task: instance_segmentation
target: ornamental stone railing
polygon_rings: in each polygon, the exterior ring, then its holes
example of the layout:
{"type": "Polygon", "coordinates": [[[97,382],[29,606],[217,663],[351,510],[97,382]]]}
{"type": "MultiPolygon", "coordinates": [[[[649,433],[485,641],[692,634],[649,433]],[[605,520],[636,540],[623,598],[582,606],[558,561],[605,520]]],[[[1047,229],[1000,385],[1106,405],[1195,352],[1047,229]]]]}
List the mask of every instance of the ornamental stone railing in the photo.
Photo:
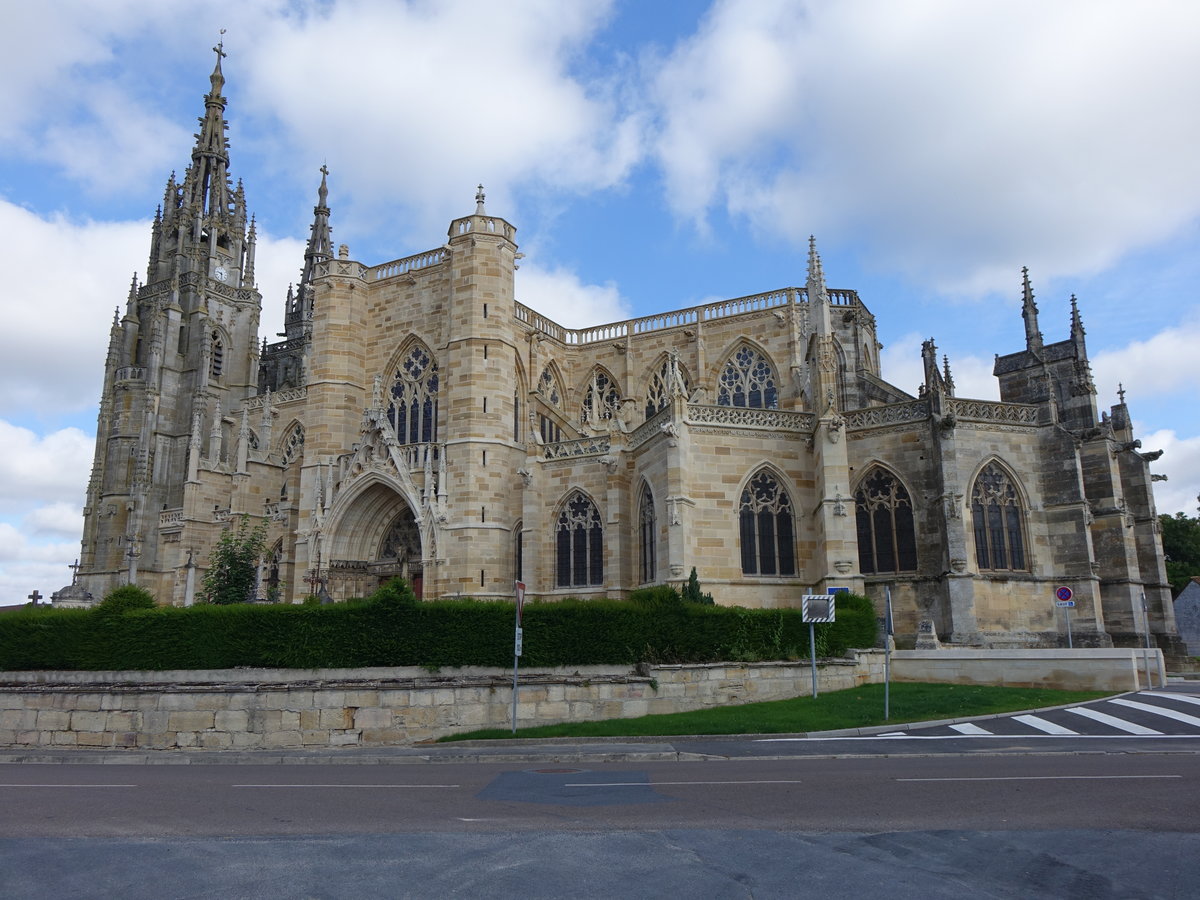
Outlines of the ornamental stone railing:
{"type": "Polygon", "coordinates": [[[448,254],[444,248],[437,249],[424,252],[381,264],[370,269],[370,280],[377,282],[400,275],[408,274],[415,271],[437,265],[445,261],[448,254]]]}
{"type": "Polygon", "coordinates": [[[946,412],[952,413],[960,420],[1004,424],[1030,425],[1034,426],[1038,424],[1038,407],[1034,405],[952,398],[948,402],[946,412]]]}
{"type": "MultiPolygon", "coordinates": [[[[306,386],[275,391],[270,394],[270,399],[273,406],[305,398],[307,391],[306,386]]],[[[265,402],[267,395],[261,394],[247,399],[244,404],[247,409],[261,409],[265,402]]]]}
{"type": "Polygon", "coordinates": [[[139,366],[125,366],[116,369],[114,376],[116,381],[146,381],[146,368],[139,366]]]}
{"type": "Polygon", "coordinates": [[[181,507],[176,509],[164,510],[160,512],[159,523],[159,529],[180,526],[184,523],[184,511],[181,507]]]}
{"type": "Polygon", "coordinates": [[[924,400],[915,400],[856,410],[845,413],[844,417],[847,429],[853,431],[913,422],[928,418],[930,411],[928,402],[924,400]]]}
{"type": "Polygon", "coordinates": [[[600,455],[609,452],[610,443],[608,435],[603,435],[545,444],[542,457],[547,460],[600,455]]]}
{"type": "MultiPolygon", "coordinates": [[[[514,305],[516,318],[538,332],[566,344],[579,345],[611,340],[676,328],[692,326],[701,323],[783,307],[793,303],[809,303],[805,288],[787,287],[772,291],[700,305],[668,312],[600,325],[584,329],[567,329],[518,302],[514,305]]],[[[827,292],[831,306],[854,306],[862,303],[854,290],[832,289],[827,292]]]]}
{"type": "Polygon", "coordinates": [[[658,411],[630,434],[628,445],[631,450],[636,449],[656,434],[661,433],[662,425],[669,421],[671,416],[671,409],[669,405],[658,411]]]}
{"type": "Polygon", "coordinates": [[[687,408],[687,420],[689,424],[721,425],[730,427],[767,429],[809,433],[814,429],[816,417],[811,413],[772,409],[764,409],[688,403],[687,408]]]}

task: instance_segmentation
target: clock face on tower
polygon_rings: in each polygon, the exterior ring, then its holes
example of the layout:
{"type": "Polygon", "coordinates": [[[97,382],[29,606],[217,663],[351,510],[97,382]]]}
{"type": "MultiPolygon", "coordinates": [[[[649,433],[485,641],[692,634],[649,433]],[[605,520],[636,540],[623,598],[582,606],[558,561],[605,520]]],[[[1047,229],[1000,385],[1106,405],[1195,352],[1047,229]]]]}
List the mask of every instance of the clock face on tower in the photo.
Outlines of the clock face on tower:
{"type": "Polygon", "coordinates": [[[217,266],[214,271],[213,274],[216,279],[222,282],[226,281],[228,277],[228,270],[223,266],[217,266]]]}

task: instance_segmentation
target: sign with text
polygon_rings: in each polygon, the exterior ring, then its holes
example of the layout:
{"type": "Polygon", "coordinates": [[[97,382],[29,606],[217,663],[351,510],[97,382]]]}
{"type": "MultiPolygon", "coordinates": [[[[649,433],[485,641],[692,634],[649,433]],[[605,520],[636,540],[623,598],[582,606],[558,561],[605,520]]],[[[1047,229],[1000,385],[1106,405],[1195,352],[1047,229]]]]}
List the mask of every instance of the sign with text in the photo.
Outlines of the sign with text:
{"type": "Polygon", "coordinates": [[[835,621],[835,605],[836,599],[835,595],[804,595],[802,601],[802,620],[807,623],[831,623],[835,621]]]}

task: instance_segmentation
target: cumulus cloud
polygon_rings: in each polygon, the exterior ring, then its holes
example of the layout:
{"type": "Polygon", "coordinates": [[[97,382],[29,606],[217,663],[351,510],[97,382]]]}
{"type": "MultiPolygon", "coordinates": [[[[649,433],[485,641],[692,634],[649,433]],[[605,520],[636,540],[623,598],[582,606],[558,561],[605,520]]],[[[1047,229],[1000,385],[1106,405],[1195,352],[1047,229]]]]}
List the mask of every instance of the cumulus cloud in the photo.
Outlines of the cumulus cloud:
{"type": "Polygon", "coordinates": [[[563,268],[543,269],[533,265],[523,265],[516,275],[516,296],[518,301],[568,328],[578,328],[622,320],[631,317],[629,305],[621,296],[616,285],[611,282],[601,285],[584,284],[575,273],[563,268]]]}
{"type": "Polygon", "coordinates": [[[308,170],[316,153],[330,160],[338,179],[339,204],[349,203],[360,217],[388,215],[405,234],[424,234],[471,210],[476,181],[485,183],[492,207],[511,210],[513,190],[522,182],[535,181],[543,187],[590,191],[618,182],[641,153],[637,114],[618,111],[615,85],[574,77],[572,68],[585,44],[607,18],[610,3],[566,4],[551,0],[488,4],[459,0],[434,4],[361,1],[311,8],[307,15],[275,19],[258,37],[254,54],[239,64],[249,69],[246,95],[262,116],[276,119],[279,154],[308,170]],[[394,220],[396,203],[406,204],[419,221],[394,220]],[[295,160],[295,146],[305,147],[307,159],[295,160]],[[319,77],[312,77],[312,64],[321,59],[319,77]]]}
{"type": "MultiPolygon", "coordinates": [[[[911,332],[891,342],[881,351],[882,376],[886,381],[915,396],[925,379],[921,354],[922,336],[911,332]]],[[[942,365],[942,357],[949,355],[956,396],[973,399],[999,400],[998,384],[992,373],[995,360],[969,355],[956,355],[952,348],[939,348],[939,369],[942,365]]]]}
{"type": "Polygon", "coordinates": [[[45,504],[59,502],[81,504],[94,449],[94,438],[75,428],[66,428],[43,436],[0,419],[0,514],[6,514],[15,509],[24,509],[32,500],[45,504]]]}
{"type": "Polygon", "coordinates": [[[1006,285],[1011,272],[1027,263],[1046,275],[1100,270],[1130,249],[1168,237],[1200,214],[1200,118],[1180,112],[1195,107],[1194,85],[1200,77],[1200,8],[1178,3],[1064,2],[884,2],[796,4],[787,0],[725,0],[714,5],[703,27],[667,59],[654,87],[662,125],[655,147],[679,215],[702,220],[720,206],[763,229],[799,241],[810,232],[854,235],[883,261],[951,290],[983,293],[1006,285]]]}
{"type": "MultiPolygon", "coordinates": [[[[1191,516],[1196,516],[1200,503],[1200,437],[1181,437],[1173,429],[1163,429],[1144,435],[1143,442],[1145,447],[1165,450],[1162,458],[1150,465],[1155,473],[1167,475],[1168,480],[1154,483],[1155,502],[1159,513],[1172,515],[1179,511],[1191,516]]],[[[1142,432],[1135,422],[1135,431],[1142,432]]]]}
{"type": "Polygon", "coordinates": [[[1146,340],[1134,341],[1124,346],[1101,352],[1092,356],[1091,361],[1099,395],[1103,397],[1115,397],[1119,383],[1134,396],[1143,397],[1194,388],[1196,381],[1195,368],[1183,363],[1195,357],[1196,349],[1200,344],[1200,316],[1177,325],[1166,328],[1146,340]],[[1181,364],[1170,364],[1171,360],[1181,364]]]}
{"type": "Polygon", "coordinates": [[[72,542],[38,543],[30,541],[27,536],[9,523],[0,522],[0,605],[14,605],[27,602],[27,595],[36,588],[46,599],[54,591],[70,583],[72,575],[66,564],[77,557],[79,549],[78,539],[72,542]]]}

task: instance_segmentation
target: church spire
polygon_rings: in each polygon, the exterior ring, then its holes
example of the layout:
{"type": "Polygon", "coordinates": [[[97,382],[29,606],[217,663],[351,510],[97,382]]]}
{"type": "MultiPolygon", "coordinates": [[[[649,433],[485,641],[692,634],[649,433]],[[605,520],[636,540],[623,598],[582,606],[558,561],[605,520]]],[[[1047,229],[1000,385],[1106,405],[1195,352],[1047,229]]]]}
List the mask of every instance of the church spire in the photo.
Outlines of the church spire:
{"type": "Polygon", "coordinates": [[[226,136],[227,125],[224,115],[226,101],[221,92],[225,82],[220,62],[226,55],[222,41],[212,48],[217,55],[214,69],[210,77],[211,90],[205,97],[205,115],[198,121],[201,127],[192,154],[192,162],[185,179],[183,200],[192,216],[227,215],[230,211],[230,188],[228,174],[229,157],[226,136]]]}
{"type": "Polygon", "coordinates": [[[1022,314],[1025,324],[1027,350],[1034,352],[1040,352],[1043,345],[1043,338],[1038,326],[1038,310],[1036,305],[1027,267],[1022,267],[1023,285],[1022,314]]]}
{"type": "Polygon", "coordinates": [[[1084,346],[1084,341],[1085,331],[1079,310],[1076,296],[1073,293],[1070,298],[1071,310],[1071,339],[1081,350],[1084,346]]]}

